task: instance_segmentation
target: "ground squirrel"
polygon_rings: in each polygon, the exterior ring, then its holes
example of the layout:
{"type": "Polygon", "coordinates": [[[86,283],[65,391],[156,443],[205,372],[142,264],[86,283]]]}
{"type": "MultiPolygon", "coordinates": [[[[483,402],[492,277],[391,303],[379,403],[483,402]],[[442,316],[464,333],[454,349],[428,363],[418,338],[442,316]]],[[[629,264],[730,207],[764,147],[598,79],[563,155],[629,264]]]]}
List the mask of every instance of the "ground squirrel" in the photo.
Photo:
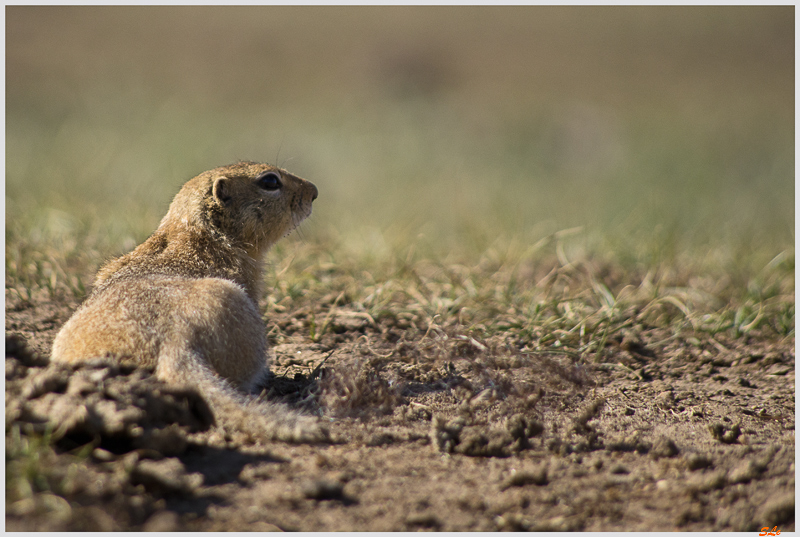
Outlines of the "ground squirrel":
{"type": "Polygon", "coordinates": [[[244,162],[207,171],[188,181],[177,194],[156,231],[133,251],[105,264],[97,273],[92,292],[60,330],[53,343],[52,360],[63,362],[78,362],[102,356],[154,367],[157,377],[169,383],[193,385],[207,398],[218,422],[226,427],[241,427],[255,437],[303,442],[325,440],[327,433],[317,420],[276,403],[256,401],[250,392],[269,374],[265,326],[257,309],[264,255],[272,244],[295,229],[310,213],[318,191],[314,184],[268,164],[244,162]]]}

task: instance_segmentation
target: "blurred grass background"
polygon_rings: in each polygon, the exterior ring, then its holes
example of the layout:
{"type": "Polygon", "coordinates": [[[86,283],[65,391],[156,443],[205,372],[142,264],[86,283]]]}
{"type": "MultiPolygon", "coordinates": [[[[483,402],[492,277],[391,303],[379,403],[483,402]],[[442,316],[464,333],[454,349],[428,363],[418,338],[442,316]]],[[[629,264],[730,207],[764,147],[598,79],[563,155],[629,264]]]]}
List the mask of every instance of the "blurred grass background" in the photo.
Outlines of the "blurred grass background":
{"type": "MultiPolygon", "coordinates": [[[[371,263],[397,258],[474,263],[489,250],[522,259],[549,237],[570,237],[567,250],[612,258],[624,266],[693,263],[707,270],[756,272],[777,256],[789,263],[784,276],[793,279],[794,246],[794,7],[270,7],[94,7],[10,6],[6,8],[6,266],[7,279],[54,277],[76,270],[93,270],[102,259],[132,248],[152,232],[181,184],[200,171],[242,159],[273,162],[316,183],[321,195],[299,237],[318,262],[349,263],[367,270],[371,263]]],[[[298,249],[297,243],[279,246],[276,259],[298,249]]]]}

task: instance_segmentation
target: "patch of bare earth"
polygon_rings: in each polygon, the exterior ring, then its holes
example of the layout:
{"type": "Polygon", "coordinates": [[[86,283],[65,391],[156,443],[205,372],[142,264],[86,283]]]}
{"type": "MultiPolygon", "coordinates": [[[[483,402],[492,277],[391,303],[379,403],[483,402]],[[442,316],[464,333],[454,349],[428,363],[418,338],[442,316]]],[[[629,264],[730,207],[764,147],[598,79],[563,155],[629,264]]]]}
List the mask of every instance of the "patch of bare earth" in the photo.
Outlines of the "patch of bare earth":
{"type": "Polygon", "coordinates": [[[47,364],[52,337],[77,304],[64,298],[43,296],[25,300],[6,291],[6,529],[11,530],[447,530],[586,530],[590,531],[715,530],[754,531],[766,526],[794,531],[795,373],[794,336],[782,340],[755,335],[734,339],[703,333],[674,333],[642,326],[621,332],[601,363],[564,354],[536,352],[514,335],[497,335],[478,340],[456,325],[434,327],[411,316],[379,319],[341,308],[329,319],[330,329],[312,343],[301,311],[270,315],[271,335],[279,334],[267,397],[283,400],[328,420],[335,442],[328,445],[251,444],[249,440],[219,433],[200,395],[162,385],[148,371],[99,362],[76,368],[47,364]]]}

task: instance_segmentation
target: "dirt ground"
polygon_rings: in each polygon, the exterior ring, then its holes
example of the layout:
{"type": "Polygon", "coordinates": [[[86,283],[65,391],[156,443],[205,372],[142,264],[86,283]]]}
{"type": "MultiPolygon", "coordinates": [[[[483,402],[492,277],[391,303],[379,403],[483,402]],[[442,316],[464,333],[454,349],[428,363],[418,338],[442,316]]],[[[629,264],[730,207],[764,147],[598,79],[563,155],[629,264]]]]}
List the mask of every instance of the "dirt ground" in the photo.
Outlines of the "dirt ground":
{"type": "Polygon", "coordinates": [[[677,334],[633,323],[600,359],[531,351],[530,343],[511,333],[481,341],[464,334],[457,325],[434,328],[414,316],[380,319],[340,307],[331,319],[331,330],[314,343],[308,337],[308,319],[302,310],[267,316],[271,337],[280,333],[280,344],[274,345],[273,378],[268,396],[308,410],[329,423],[334,443],[325,445],[258,444],[216,431],[205,403],[197,394],[164,386],[147,372],[98,362],[76,369],[48,364],[49,349],[56,332],[77,305],[75,299],[45,295],[24,299],[6,290],[6,530],[227,530],[376,531],[411,530],[760,531],[764,527],[795,531],[795,336],[783,340],[755,335],[735,339],[688,331],[677,334]]]}

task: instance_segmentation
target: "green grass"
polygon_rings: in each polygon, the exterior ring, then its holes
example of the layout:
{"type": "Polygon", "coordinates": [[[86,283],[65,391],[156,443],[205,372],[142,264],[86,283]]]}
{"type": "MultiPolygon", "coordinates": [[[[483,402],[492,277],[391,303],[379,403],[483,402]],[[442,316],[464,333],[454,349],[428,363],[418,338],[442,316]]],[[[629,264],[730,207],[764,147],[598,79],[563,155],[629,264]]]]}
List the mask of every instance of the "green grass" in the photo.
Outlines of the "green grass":
{"type": "Polygon", "coordinates": [[[240,159],[273,161],[315,182],[321,191],[311,220],[270,254],[268,304],[277,311],[314,307],[308,338],[318,340],[329,327],[330,309],[349,308],[374,317],[408,315],[432,330],[457,324],[460,334],[484,338],[502,332],[580,353],[601,351],[610,335],[638,324],[732,335],[794,336],[794,113],[793,8],[391,8],[300,8],[178,9],[13,7],[8,9],[6,147],[6,287],[28,300],[40,289],[84,294],[99,263],[131,248],[152,232],[179,186],[197,172],[240,159]]]}
{"type": "Polygon", "coordinates": [[[77,463],[85,459],[93,446],[83,447],[73,454],[73,463],[65,468],[55,468],[53,464],[57,456],[53,447],[53,438],[51,433],[47,432],[42,436],[36,434],[31,431],[21,432],[19,424],[14,424],[10,429],[6,445],[6,491],[8,495],[7,502],[24,501],[39,503],[43,499],[45,504],[54,495],[63,495],[69,492],[75,478],[75,473],[79,471],[77,463]],[[43,492],[48,497],[42,496],[43,492]]]}

